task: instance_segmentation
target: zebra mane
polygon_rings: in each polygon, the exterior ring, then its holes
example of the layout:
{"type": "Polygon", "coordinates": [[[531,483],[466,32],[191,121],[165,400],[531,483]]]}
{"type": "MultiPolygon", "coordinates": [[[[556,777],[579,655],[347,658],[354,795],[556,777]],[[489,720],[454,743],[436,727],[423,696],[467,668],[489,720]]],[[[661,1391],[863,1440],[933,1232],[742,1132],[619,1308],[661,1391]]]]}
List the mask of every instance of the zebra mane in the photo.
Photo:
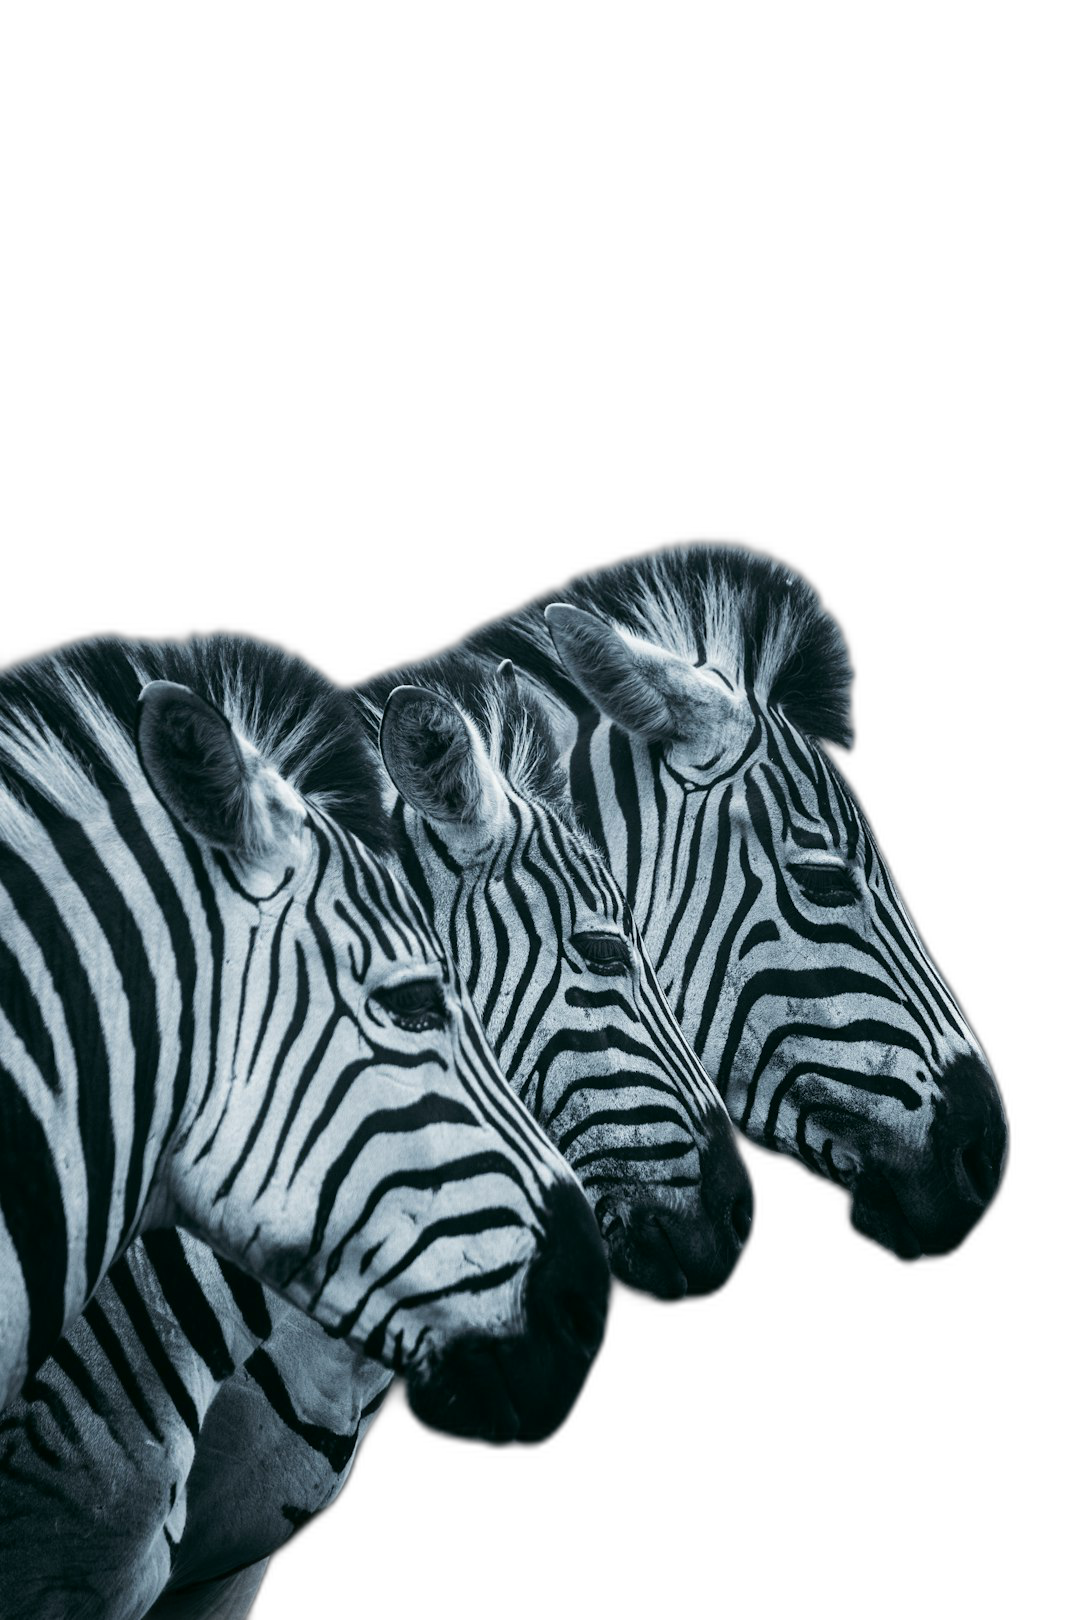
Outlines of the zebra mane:
{"type": "Polygon", "coordinates": [[[243,636],[216,634],[178,642],[136,641],[107,637],[71,644],[0,673],[0,828],[24,820],[27,800],[43,800],[77,815],[118,784],[132,792],[146,786],[134,747],[139,692],[148,681],[162,679],[186,685],[220,709],[242,737],[304,797],[376,850],[389,847],[382,764],[348,696],[304,661],[277,648],[243,636]]]}
{"type": "Polygon", "coordinates": [[[467,636],[462,646],[486,658],[509,656],[520,669],[538,678],[576,713],[584,700],[558,660],[542,612],[548,604],[560,601],[588,610],[625,631],[659,645],[694,664],[713,663],[763,701],[778,707],[807,735],[849,746],[853,739],[850,706],[851,668],[843,634],[808,582],[782,564],[732,545],[699,543],[662,549],[583,576],[467,636]]]}
{"type": "Polygon", "coordinates": [[[454,650],[416,664],[379,674],[354,689],[372,735],[376,734],[383,707],[393,688],[406,684],[427,688],[452,701],[473,722],[492,765],[521,797],[540,802],[564,818],[573,820],[567,780],[549,716],[541,701],[525,684],[501,677],[491,666],[470,653],[454,650]]]}

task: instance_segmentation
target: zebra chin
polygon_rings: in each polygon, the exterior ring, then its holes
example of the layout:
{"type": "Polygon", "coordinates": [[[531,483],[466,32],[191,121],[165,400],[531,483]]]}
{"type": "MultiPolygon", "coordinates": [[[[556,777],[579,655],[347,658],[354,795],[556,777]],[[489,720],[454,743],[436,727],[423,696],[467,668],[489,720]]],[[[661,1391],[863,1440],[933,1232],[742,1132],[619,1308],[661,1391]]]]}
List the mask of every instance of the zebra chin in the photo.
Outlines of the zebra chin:
{"type": "Polygon", "coordinates": [[[462,1437],[482,1439],[495,1443],[541,1441],[555,1431],[570,1411],[602,1342],[606,1320],[610,1278],[603,1246],[589,1207],[575,1186],[558,1184],[548,1194],[544,1239],[525,1277],[522,1330],[506,1337],[474,1332],[457,1335],[408,1384],[408,1401],[415,1415],[428,1426],[462,1437]]]}
{"type": "Polygon", "coordinates": [[[973,1053],[954,1058],[938,1081],[941,1094],[929,1132],[927,1159],[918,1166],[893,1173],[877,1169],[864,1171],[854,1180],[852,1218],[855,1228],[906,1260],[948,1253],[963,1241],[995,1197],[1004,1171],[1008,1142],[1008,1129],[1002,1101],[989,1070],[973,1053]]]}
{"type": "Polygon", "coordinates": [[[673,1299],[717,1291],[729,1278],[750,1235],[753,1215],[753,1195],[750,1180],[737,1150],[733,1131],[726,1114],[719,1111],[709,1120],[707,1145],[700,1151],[701,1177],[698,1185],[687,1187],[644,1186],[601,1198],[597,1211],[614,1275],[630,1286],[660,1298],[673,1299]]]}

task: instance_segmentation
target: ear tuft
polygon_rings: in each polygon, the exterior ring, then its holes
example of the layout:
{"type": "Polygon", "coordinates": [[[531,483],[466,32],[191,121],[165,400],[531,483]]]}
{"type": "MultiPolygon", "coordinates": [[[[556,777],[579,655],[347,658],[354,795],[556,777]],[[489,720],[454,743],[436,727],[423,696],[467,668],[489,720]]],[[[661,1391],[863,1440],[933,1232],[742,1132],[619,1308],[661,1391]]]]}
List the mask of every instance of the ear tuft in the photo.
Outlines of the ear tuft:
{"type": "Polygon", "coordinates": [[[455,704],[441,694],[416,686],[398,686],[389,695],[384,706],[378,742],[389,776],[404,799],[422,814],[434,820],[467,823],[483,816],[484,790],[479,753],[470,728],[455,704]]]}
{"type": "Polygon", "coordinates": [[[517,696],[518,690],[518,685],[516,669],[511,659],[505,658],[498,664],[496,672],[497,677],[503,686],[517,696]]]}

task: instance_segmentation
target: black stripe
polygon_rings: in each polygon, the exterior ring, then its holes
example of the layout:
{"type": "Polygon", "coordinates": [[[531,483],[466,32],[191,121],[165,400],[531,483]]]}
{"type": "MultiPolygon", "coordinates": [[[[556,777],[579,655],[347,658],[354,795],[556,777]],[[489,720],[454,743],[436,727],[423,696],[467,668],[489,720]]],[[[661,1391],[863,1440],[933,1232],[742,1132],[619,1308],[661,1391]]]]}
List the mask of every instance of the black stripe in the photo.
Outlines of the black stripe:
{"type": "Polygon", "coordinates": [[[0,938],[0,1011],[19,1038],[49,1090],[55,1095],[60,1091],[60,1080],[54,1043],[35,994],[18,959],[4,940],[0,938]]]}
{"type": "MultiPolygon", "coordinates": [[[[760,999],[771,996],[792,1000],[820,1001],[848,994],[867,995],[901,1005],[901,996],[879,980],[844,968],[830,967],[822,969],[771,969],[760,972],[744,986],[736,1003],[716,1081],[725,1098],[729,1092],[732,1066],[751,1010],[760,999]]],[[[752,1082],[738,1124],[745,1129],[753,1106],[755,1086],[752,1082]]]]}
{"type": "MultiPolygon", "coordinates": [[[[454,1182],[464,1182],[488,1175],[504,1177],[512,1181],[528,1197],[523,1179],[516,1163],[498,1152],[487,1150],[444,1161],[440,1165],[398,1169],[383,1177],[371,1190],[359,1215],[335,1245],[326,1261],[323,1280],[309,1307],[314,1308],[334,1275],[349,1245],[357,1234],[363,1230],[384,1198],[401,1187],[419,1191],[442,1189],[454,1182]]],[[[309,1259],[317,1252],[326,1228],[311,1245],[309,1259]]]]}
{"type": "Polygon", "coordinates": [[[538,920],[529,906],[528,901],[512,867],[507,865],[504,875],[506,894],[528,940],[526,963],[514,988],[510,1004],[503,1022],[496,1051],[501,1060],[503,1046],[516,1024],[526,993],[532,993],[541,945],[540,928],[546,923],[557,940],[559,931],[559,919],[557,915],[538,920]]]}
{"type": "Polygon", "coordinates": [[[256,1338],[263,1339],[270,1337],[273,1326],[266,1295],[260,1285],[233,1263],[218,1255],[217,1262],[223,1280],[249,1332],[256,1338]]]}
{"type": "MultiPolygon", "coordinates": [[[[448,1287],[433,1289],[396,1301],[369,1337],[365,1345],[365,1353],[376,1359],[382,1359],[386,1334],[393,1317],[402,1311],[419,1309],[430,1304],[461,1296],[487,1292],[499,1287],[517,1276],[521,1268],[520,1263],[512,1262],[486,1273],[474,1273],[448,1287]]],[[[346,1336],[355,1323],[333,1329],[334,1336],[346,1336]]]]}
{"type": "MultiPolygon", "coordinates": [[[[265,1084],[259,1110],[243,1146],[215,1194],[214,1203],[227,1197],[248,1160],[261,1133],[273,1102],[280,1076],[295,1044],[302,1032],[307,1019],[309,981],[302,941],[298,938],[294,940],[297,978],[292,1014],[276,1054],[269,1079],[265,1084]]],[[[271,1169],[276,1165],[272,1156],[271,1169]]]]}
{"type": "Polygon", "coordinates": [[[797,746],[793,730],[782,717],[771,711],[771,719],[776,723],[767,728],[767,756],[781,773],[788,795],[779,795],[780,801],[786,804],[806,822],[813,821],[813,814],[802,798],[789,765],[785,758],[776,732],[782,732],[803,775],[808,774],[809,762],[797,746]]]}
{"type": "Polygon", "coordinates": [[[628,738],[619,728],[611,726],[609,737],[609,763],[617,801],[625,829],[626,869],[623,885],[629,907],[632,911],[636,904],[641,848],[641,816],[632,750],[628,738]]]}
{"type": "Polygon", "coordinates": [[[160,1340],[149,1311],[129,1268],[122,1266],[114,1269],[109,1275],[117,1297],[127,1314],[136,1338],[155,1372],[167,1397],[194,1439],[199,1431],[199,1416],[192,1398],[160,1340]]]}
{"type": "MultiPolygon", "coordinates": [[[[879,919],[895,942],[897,949],[909,964],[909,968],[899,967],[900,973],[915,989],[928,1014],[933,1017],[930,997],[955,1033],[962,1037],[963,1033],[955,1017],[938,989],[925,974],[919,972],[919,964],[914,952],[902,933],[896,919],[889,914],[879,897],[875,895],[875,909],[879,919]]],[[[937,1041],[933,1043],[937,1051],[937,1041]]]]}
{"type": "MultiPolygon", "coordinates": [[[[256,1201],[265,1192],[277,1167],[292,1126],[316,1075],[320,1073],[326,1056],[340,1023],[340,1013],[336,1008],[326,1021],[291,1089],[290,1100],[274,1146],[269,1155],[263,1178],[255,1194],[256,1201]]],[[[358,1074],[368,1064],[355,1064],[348,1066],[358,1074]]],[[[300,1165],[296,1165],[289,1179],[290,1186],[300,1165]]],[[[342,1081],[339,1075],[338,1087],[342,1081]]]]}
{"type": "Polygon", "coordinates": [[[572,1101],[584,1094],[614,1093],[623,1096],[631,1089],[673,1101],[678,1107],[689,1110],[685,1094],[674,1081],[656,1071],[641,1073],[621,1067],[614,1072],[584,1076],[567,1085],[558,1097],[557,1105],[551,1109],[543,1123],[549,1135],[554,1135],[556,1122],[572,1101]]]}
{"type": "Polygon", "coordinates": [[[164,1298],[192,1347],[201,1358],[216,1381],[221,1382],[235,1370],[235,1363],[226,1342],[219,1317],[209,1302],[187,1259],[179,1233],[174,1229],[149,1231],[143,1238],[144,1250],[156,1276],[164,1298]]]}
{"type": "Polygon", "coordinates": [[[755,1091],[775,1052],[788,1040],[797,1041],[813,1040],[840,1045],[870,1043],[879,1043],[887,1047],[905,1049],[918,1056],[922,1055],[918,1041],[911,1033],[879,1020],[862,1018],[839,1025],[826,1025],[810,1022],[783,1022],[772,1028],[762,1044],[750,1085],[751,1093],[755,1091]]]}
{"type": "MultiPolygon", "coordinates": [[[[505,972],[510,960],[510,939],[494,893],[493,872],[489,871],[477,891],[482,896],[491,924],[494,942],[493,947],[491,984],[480,1016],[485,1029],[490,1031],[498,1001],[503,989],[505,972]]],[[[499,863],[502,873],[509,873],[514,863],[517,850],[523,835],[523,824],[520,810],[512,799],[507,799],[507,805],[513,820],[512,842],[499,863]]],[[[530,977],[538,946],[534,928],[529,926],[527,908],[517,912],[519,920],[525,924],[526,936],[529,942],[526,974],[530,977]]],[[[523,975],[517,987],[515,1006],[519,1005],[525,981],[523,975]]],[[[507,896],[513,905],[513,898],[508,889],[507,896]]]]}
{"type": "Polygon", "coordinates": [[[739,932],[757,901],[762,889],[762,883],[751,868],[746,842],[740,840],[739,857],[743,887],[737,904],[732,913],[719,946],[706,993],[702,1001],[698,1038],[704,1042],[704,1032],[711,1030],[717,1011],[720,996],[727,978],[732,950],[739,932]]]}
{"type": "Polygon", "coordinates": [[[558,817],[551,815],[541,822],[539,815],[534,821],[530,843],[539,848],[541,858],[547,862],[552,880],[569,894],[573,888],[587,911],[603,909],[601,896],[593,885],[596,873],[583,868],[581,854],[571,850],[564,828],[558,817]]]}
{"type": "MultiPolygon", "coordinates": [[[[196,997],[196,954],[186,907],[127,794],[117,794],[108,801],[113,824],[138,864],[168,929],[180,994],[180,1037],[173,1075],[173,1105],[164,1140],[172,1139],[191,1080],[191,1052],[194,1046],[194,1001],[196,997]]],[[[141,1027],[131,1030],[136,1056],[136,1086],[134,1090],[134,1122],[125,1199],[125,1231],[132,1231],[141,1203],[146,1146],[154,1119],[154,1106],[159,1100],[159,1061],[160,1025],[157,1016],[157,979],[162,971],[161,961],[153,972],[125,902],[116,889],[118,912],[127,922],[134,971],[128,984],[128,967],[123,963],[126,996],[140,998],[133,1006],[141,1027]],[[144,1053],[153,1063],[141,1060],[144,1053]]],[[[201,864],[201,856],[185,832],[180,836],[192,871],[201,864]]]]}
{"type": "Polygon", "coordinates": [[[241,1035],[243,1027],[250,970],[259,930],[257,924],[253,924],[249,931],[249,939],[241,981],[231,1065],[231,1073],[235,1075],[241,1035]]]}
{"type": "Polygon", "coordinates": [[[61,1187],[48,1136],[10,1072],[0,1063],[0,1208],[22,1271],[29,1305],[28,1346],[28,1370],[32,1372],[43,1362],[63,1332],[65,1323],[65,1288],[68,1264],[68,1234],[61,1187]]]}
{"type": "Polygon", "coordinates": [[[615,1009],[630,1021],[636,1023],[642,1022],[638,1013],[619,991],[614,989],[602,991],[583,988],[575,985],[568,988],[565,993],[564,1000],[568,1006],[590,1010],[615,1009]]]}
{"type": "MultiPolygon", "coordinates": [[[[269,976],[263,1004],[263,1011],[252,1054],[247,1066],[248,1077],[257,1072],[257,1063],[276,1003],[280,976],[282,944],[286,919],[293,903],[291,898],[283,908],[276,925],[270,947],[269,976]]],[[[225,1109],[221,1113],[213,1129],[195,1157],[195,1165],[210,1153],[222,1124],[229,1111],[225,1109]]]]}
{"type": "Polygon", "coordinates": [[[4,851],[4,885],[14,907],[41,951],[63,1009],[78,1070],[78,1121],[87,1185],[86,1267],[89,1293],[104,1271],[115,1157],[108,1083],[109,1059],[96,996],[73,940],[52,897],[37,873],[9,846],[4,851]]]}
{"type": "MultiPolygon", "coordinates": [[[[99,1300],[94,1298],[84,1308],[82,1320],[94,1336],[110,1364],[130,1404],[148,1431],[159,1444],[164,1444],[164,1439],[155,1414],[143,1392],[141,1381],[134,1373],[124,1349],[99,1300]]],[[[121,1261],[120,1266],[114,1266],[111,1273],[113,1285],[127,1261],[121,1261]]]]}
{"type": "Polygon", "coordinates": [[[298,1436],[313,1450],[326,1459],[335,1473],[340,1475],[352,1458],[357,1442],[357,1430],[342,1435],[321,1425],[309,1423],[300,1417],[293,1404],[287,1387],[272,1359],[265,1349],[259,1348],[245,1362],[245,1369],[256,1383],[282,1423],[298,1436]]]}
{"type": "Polygon", "coordinates": [[[627,1059],[636,1059],[644,1065],[655,1064],[657,1055],[653,1047],[614,1025],[607,1024],[586,1029],[561,1028],[555,1031],[545,1045],[534,1070],[535,1091],[531,1111],[542,1124],[548,1124],[550,1116],[545,1112],[544,1095],[548,1075],[559,1058],[568,1054],[584,1054],[599,1053],[610,1057],[612,1068],[625,1071],[627,1059]]]}
{"type": "Polygon", "coordinates": [[[434,899],[421,861],[405,827],[405,802],[400,797],[394,805],[391,820],[394,837],[394,846],[407,879],[419,898],[429,922],[434,919],[435,911],[434,899]]]}
{"type": "Polygon", "coordinates": [[[605,862],[611,864],[590,756],[593,737],[602,718],[596,710],[590,710],[587,716],[583,719],[571,752],[569,764],[569,782],[574,805],[581,822],[597,845],[605,862]]]}
{"type": "Polygon", "coordinates": [[[704,807],[708,801],[701,799],[691,801],[687,795],[682,795],[679,823],[679,839],[673,852],[671,893],[677,880],[681,880],[681,894],[670,919],[655,965],[658,975],[675,941],[691,898],[696,895],[696,884],[700,869],[700,850],[706,819],[704,807]],[[685,863],[680,870],[681,841],[683,826],[683,812],[690,801],[696,805],[696,813],[685,863]]]}
{"type": "Polygon", "coordinates": [[[295,872],[293,866],[288,866],[283,877],[273,890],[264,895],[256,895],[244,888],[225,855],[220,850],[213,850],[213,856],[215,863],[231,889],[241,897],[254,905],[261,905],[276,898],[293,878],[295,872]]]}
{"type": "MultiPolygon", "coordinates": [[[[685,1132],[686,1121],[684,1116],[669,1106],[658,1104],[642,1104],[635,1106],[612,1109],[598,1109],[587,1114],[564,1133],[558,1136],[555,1144],[559,1152],[566,1158],[571,1146],[582,1136],[592,1130],[604,1127],[614,1127],[616,1131],[629,1131],[637,1127],[667,1124],[685,1132]]],[[[688,1142],[687,1147],[694,1145],[688,1142]]]]}
{"type": "Polygon", "coordinates": [[[767,1145],[774,1141],[781,1105],[788,1092],[803,1076],[814,1075],[868,1094],[897,1099],[907,1110],[916,1111],[921,1105],[920,1094],[904,1082],[890,1076],[871,1075],[838,1066],[808,1061],[793,1065],[774,1090],[763,1130],[763,1139],[767,1145]]]}
{"type": "Polygon", "coordinates": [[[487,1206],[429,1222],[419,1230],[416,1239],[391,1267],[377,1278],[359,1298],[340,1324],[340,1329],[350,1333],[362,1316],[371,1298],[407,1272],[417,1259],[443,1238],[486,1234],[498,1229],[521,1229],[524,1224],[519,1213],[504,1206],[487,1206]]]}
{"type": "Polygon", "coordinates": [[[52,1355],[52,1360],[77,1391],[92,1413],[105,1423],[113,1443],[119,1446],[122,1442],[112,1420],[112,1404],[96,1382],[90,1370],[73,1346],[69,1337],[65,1337],[58,1341],[52,1355]]]}
{"type": "MultiPolygon", "coordinates": [[[[781,840],[786,841],[790,839],[801,845],[806,838],[817,840],[821,836],[817,834],[805,834],[793,827],[786,798],[776,779],[769,763],[764,759],[757,765],[757,774],[768,784],[781,818],[781,840]]],[[[770,735],[770,746],[773,741],[770,735]]]]}
{"type": "Polygon", "coordinates": [[[775,923],[770,919],[766,919],[755,924],[747,933],[742,942],[738,955],[740,961],[757,945],[769,942],[778,942],[781,936],[775,923]]]}
{"type": "MultiPolygon", "coordinates": [[[[683,1026],[686,1016],[686,1003],[699,957],[714,923],[720,912],[726,885],[731,839],[731,826],[730,813],[733,790],[729,785],[723,792],[717,814],[717,859],[710,870],[708,890],[700,905],[699,919],[686,956],[675,1011],[676,1020],[683,1026]]],[[[687,874],[687,883],[696,881],[696,871],[687,874]]],[[[703,1044],[699,1025],[699,1037],[695,1043],[700,1052],[703,1044]]]]}
{"type": "Polygon", "coordinates": [[[365,1117],[323,1175],[310,1252],[314,1254],[322,1243],[334,1204],[341,1187],[367,1145],[379,1135],[408,1135],[435,1125],[476,1125],[477,1121],[472,1111],[456,1099],[430,1093],[401,1108],[371,1112],[365,1117]]]}
{"type": "Polygon", "coordinates": [[[37,1376],[31,1376],[24,1385],[21,1394],[21,1400],[28,1405],[39,1404],[44,1406],[52,1418],[60,1434],[70,1447],[77,1448],[81,1440],[79,1428],[70,1410],[60,1394],[37,1376]]]}
{"type": "MultiPolygon", "coordinates": [[[[183,829],[178,829],[178,834],[201,905],[210,940],[211,987],[208,1050],[211,1066],[217,1061],[222,998],[222,985],[225,955],[225,931],[215,891],[201,850],[183,829]]],[[[182,1076],[182,1084],[178,1087],[169,1124],[170,1133],[175,1130],[187,1087],[186,1077],[182,1076]]],[[[205,962],[200,962],[201,969],[205,973],[205,962]]]]}
{"type": "Polygon", "coordinates": [[[695,1150],[691,1140],[680,1143],[670,1142],[641,1145],[621,1145],[611,1144],[585,1153],[573,1159],[572,1166],[580,1176],[592,1164],[660,1163],[666,1160],[682,1159],[695,1150]]]}

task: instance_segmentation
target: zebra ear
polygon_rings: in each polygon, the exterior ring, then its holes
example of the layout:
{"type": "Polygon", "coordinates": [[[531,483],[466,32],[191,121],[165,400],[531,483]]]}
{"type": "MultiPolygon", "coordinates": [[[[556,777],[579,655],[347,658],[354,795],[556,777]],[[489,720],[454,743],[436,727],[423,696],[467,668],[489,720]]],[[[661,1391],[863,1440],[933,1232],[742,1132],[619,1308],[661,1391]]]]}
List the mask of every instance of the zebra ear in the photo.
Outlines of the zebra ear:
{"type": "Polygon", "coordinates": [[[389,776],[404,799],[424,816],[442,823],[473,824],[490,818],[493,811],[492,790],[496,779],[474,729],[455,704],[444,696],[417,686],[399,686],[390,693],[383,710],[379,740],[380,748],[389,776]]]}
{"type": "Polygon", "coordinates": [[[648,642],[631,637],[589,612],[567,604],[550,604],[544,613],[561,662],[583,691],[600,710],[628,732],[651,740],[690,741],[706,722],[706,710],[714,708],[719,695],[687,661],[648,642]]]}
{"type": "Polygon", "coordinates": [[[246,860],[267,854],[300,821],[299,805],[291,801],[285,784],[236,733],[223,713],[188,687],[164,680],[147,683],[139,697],[135,741],[144,773],[157,798],[182,826],[199,840],[246,860]]]}

